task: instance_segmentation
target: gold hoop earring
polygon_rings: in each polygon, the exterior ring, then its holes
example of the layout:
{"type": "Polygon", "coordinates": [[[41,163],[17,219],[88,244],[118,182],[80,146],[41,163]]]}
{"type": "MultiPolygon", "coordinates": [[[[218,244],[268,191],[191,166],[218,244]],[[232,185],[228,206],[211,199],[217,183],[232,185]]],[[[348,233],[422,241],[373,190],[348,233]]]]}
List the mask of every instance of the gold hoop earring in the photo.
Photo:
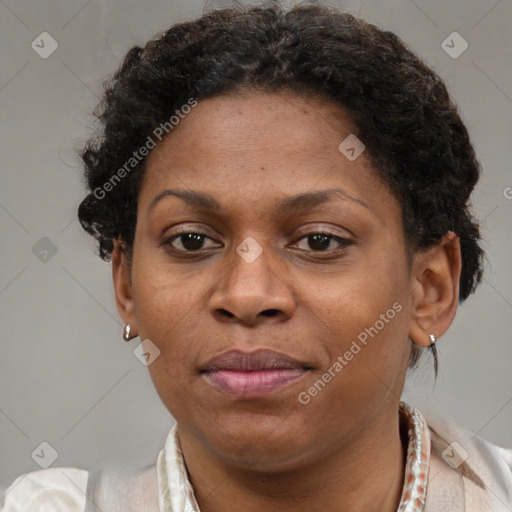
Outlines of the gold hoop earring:
{"type": "Polygon", "coordinates": [[[123,331],[123,338],[125,342],[129,342],[131,338],[130,335],[130,333],[131,329],[129,324],[126,324],[123,331]]]}

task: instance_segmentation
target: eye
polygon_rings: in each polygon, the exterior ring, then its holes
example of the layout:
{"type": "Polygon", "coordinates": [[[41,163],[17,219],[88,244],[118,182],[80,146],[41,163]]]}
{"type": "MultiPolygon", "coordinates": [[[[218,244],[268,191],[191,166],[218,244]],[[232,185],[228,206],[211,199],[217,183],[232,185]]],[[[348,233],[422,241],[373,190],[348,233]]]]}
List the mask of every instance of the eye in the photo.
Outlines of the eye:
{"type": "Polygon", "coordinates": [[[170,246],[174,252],[196,252],[204,249],[203,245],[206,238],[212,240],[206,233],[189,231],[182,231],[169,237],[163,241],[162,245],[170,246]]]}
{"type": "Polygon", "coordinates": [[[332,233],[320,231],[321,232],[311,232],[306,234],[298,240],[295,244],[302,240],[307,240],[307,245],[313,250],[305,252],[327,252],[330,250],[342,249],[353,244],[351,240],[332,234],[332,233]],[[331,244],[333,242],[339,246],[332,248],[331,244]]]}
{"type": "MultiPolygon", "coordinates": [[[[174,253],[192,253],[200,251],[207,248],[204,245],[206,239],[213,241],[206,233],[195,231],[184,231],[186,230],[174,234],[164,240],[161,245],[169,246],[174,253]]],[[[350,240],[328,232],[319,231],[307,233],[294,243],[295,247],[301,240],[307,240],[307,245],[313,250],[301,249],[307,252],[330,252],[342,249],[354,243],[350,240]],[[336,246],[332,247],[333,243],[336,246]]],[[[221,245],[215,245],[212,247],[218,247],[221,245]]]]}

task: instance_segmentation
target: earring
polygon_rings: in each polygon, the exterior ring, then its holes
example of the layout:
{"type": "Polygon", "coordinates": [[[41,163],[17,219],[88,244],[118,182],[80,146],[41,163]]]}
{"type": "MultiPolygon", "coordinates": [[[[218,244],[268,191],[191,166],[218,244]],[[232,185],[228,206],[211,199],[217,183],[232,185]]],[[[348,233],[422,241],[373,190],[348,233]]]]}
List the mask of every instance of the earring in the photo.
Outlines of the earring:
{"type": "Polygon", "coordinates": [[[435,335],[431,334],[430,333],[429,337],[431,341],[431,345],[429,346],[433,346],[435,344],[436,340],[436,339],[435,335]]]}
{"type": "Polygon", "coordinates": [[[129,342],[131,338],[130,337],[130,333],[131,329],[129,324],[126,324],[123,331],[123,338],[125,342],[129,342]]]}

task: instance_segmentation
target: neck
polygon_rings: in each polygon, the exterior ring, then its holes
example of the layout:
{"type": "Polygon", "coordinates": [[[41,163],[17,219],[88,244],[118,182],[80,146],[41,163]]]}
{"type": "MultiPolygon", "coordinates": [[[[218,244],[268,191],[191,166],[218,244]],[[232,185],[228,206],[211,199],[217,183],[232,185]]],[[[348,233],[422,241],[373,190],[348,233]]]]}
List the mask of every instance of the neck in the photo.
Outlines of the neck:
{"type": "Polygon", "coordinates": [[[400,502],[403,485],[407,447],[407,425],[401,422],[397,412],[378,419],[362,431],[345,446],[333,451],[326,456],[291,470],[269,473],[242,468],[227,464],[210,451],[206,450],[196,439],[180,431],[180,439],[188,473],[201,512],[239,512],[241,502],[245,512],[294,512],[298,510],[332,510],[338,512],[360,512],[365,511],[396,512],[400,502]]]}

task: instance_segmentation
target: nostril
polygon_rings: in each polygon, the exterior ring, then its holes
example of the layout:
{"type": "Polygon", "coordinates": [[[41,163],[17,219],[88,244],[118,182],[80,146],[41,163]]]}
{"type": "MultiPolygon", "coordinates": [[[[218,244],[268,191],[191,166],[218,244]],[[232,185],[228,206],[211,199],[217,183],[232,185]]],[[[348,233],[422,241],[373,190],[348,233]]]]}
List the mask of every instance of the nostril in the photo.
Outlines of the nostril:
{"type": "Polygon", "coordinates": [[[275,316],[278,314],[278,310],[274,309],[268,309],[270,310],[266,310],[261,313],[263,315],[271,317],[275,316]]]}

